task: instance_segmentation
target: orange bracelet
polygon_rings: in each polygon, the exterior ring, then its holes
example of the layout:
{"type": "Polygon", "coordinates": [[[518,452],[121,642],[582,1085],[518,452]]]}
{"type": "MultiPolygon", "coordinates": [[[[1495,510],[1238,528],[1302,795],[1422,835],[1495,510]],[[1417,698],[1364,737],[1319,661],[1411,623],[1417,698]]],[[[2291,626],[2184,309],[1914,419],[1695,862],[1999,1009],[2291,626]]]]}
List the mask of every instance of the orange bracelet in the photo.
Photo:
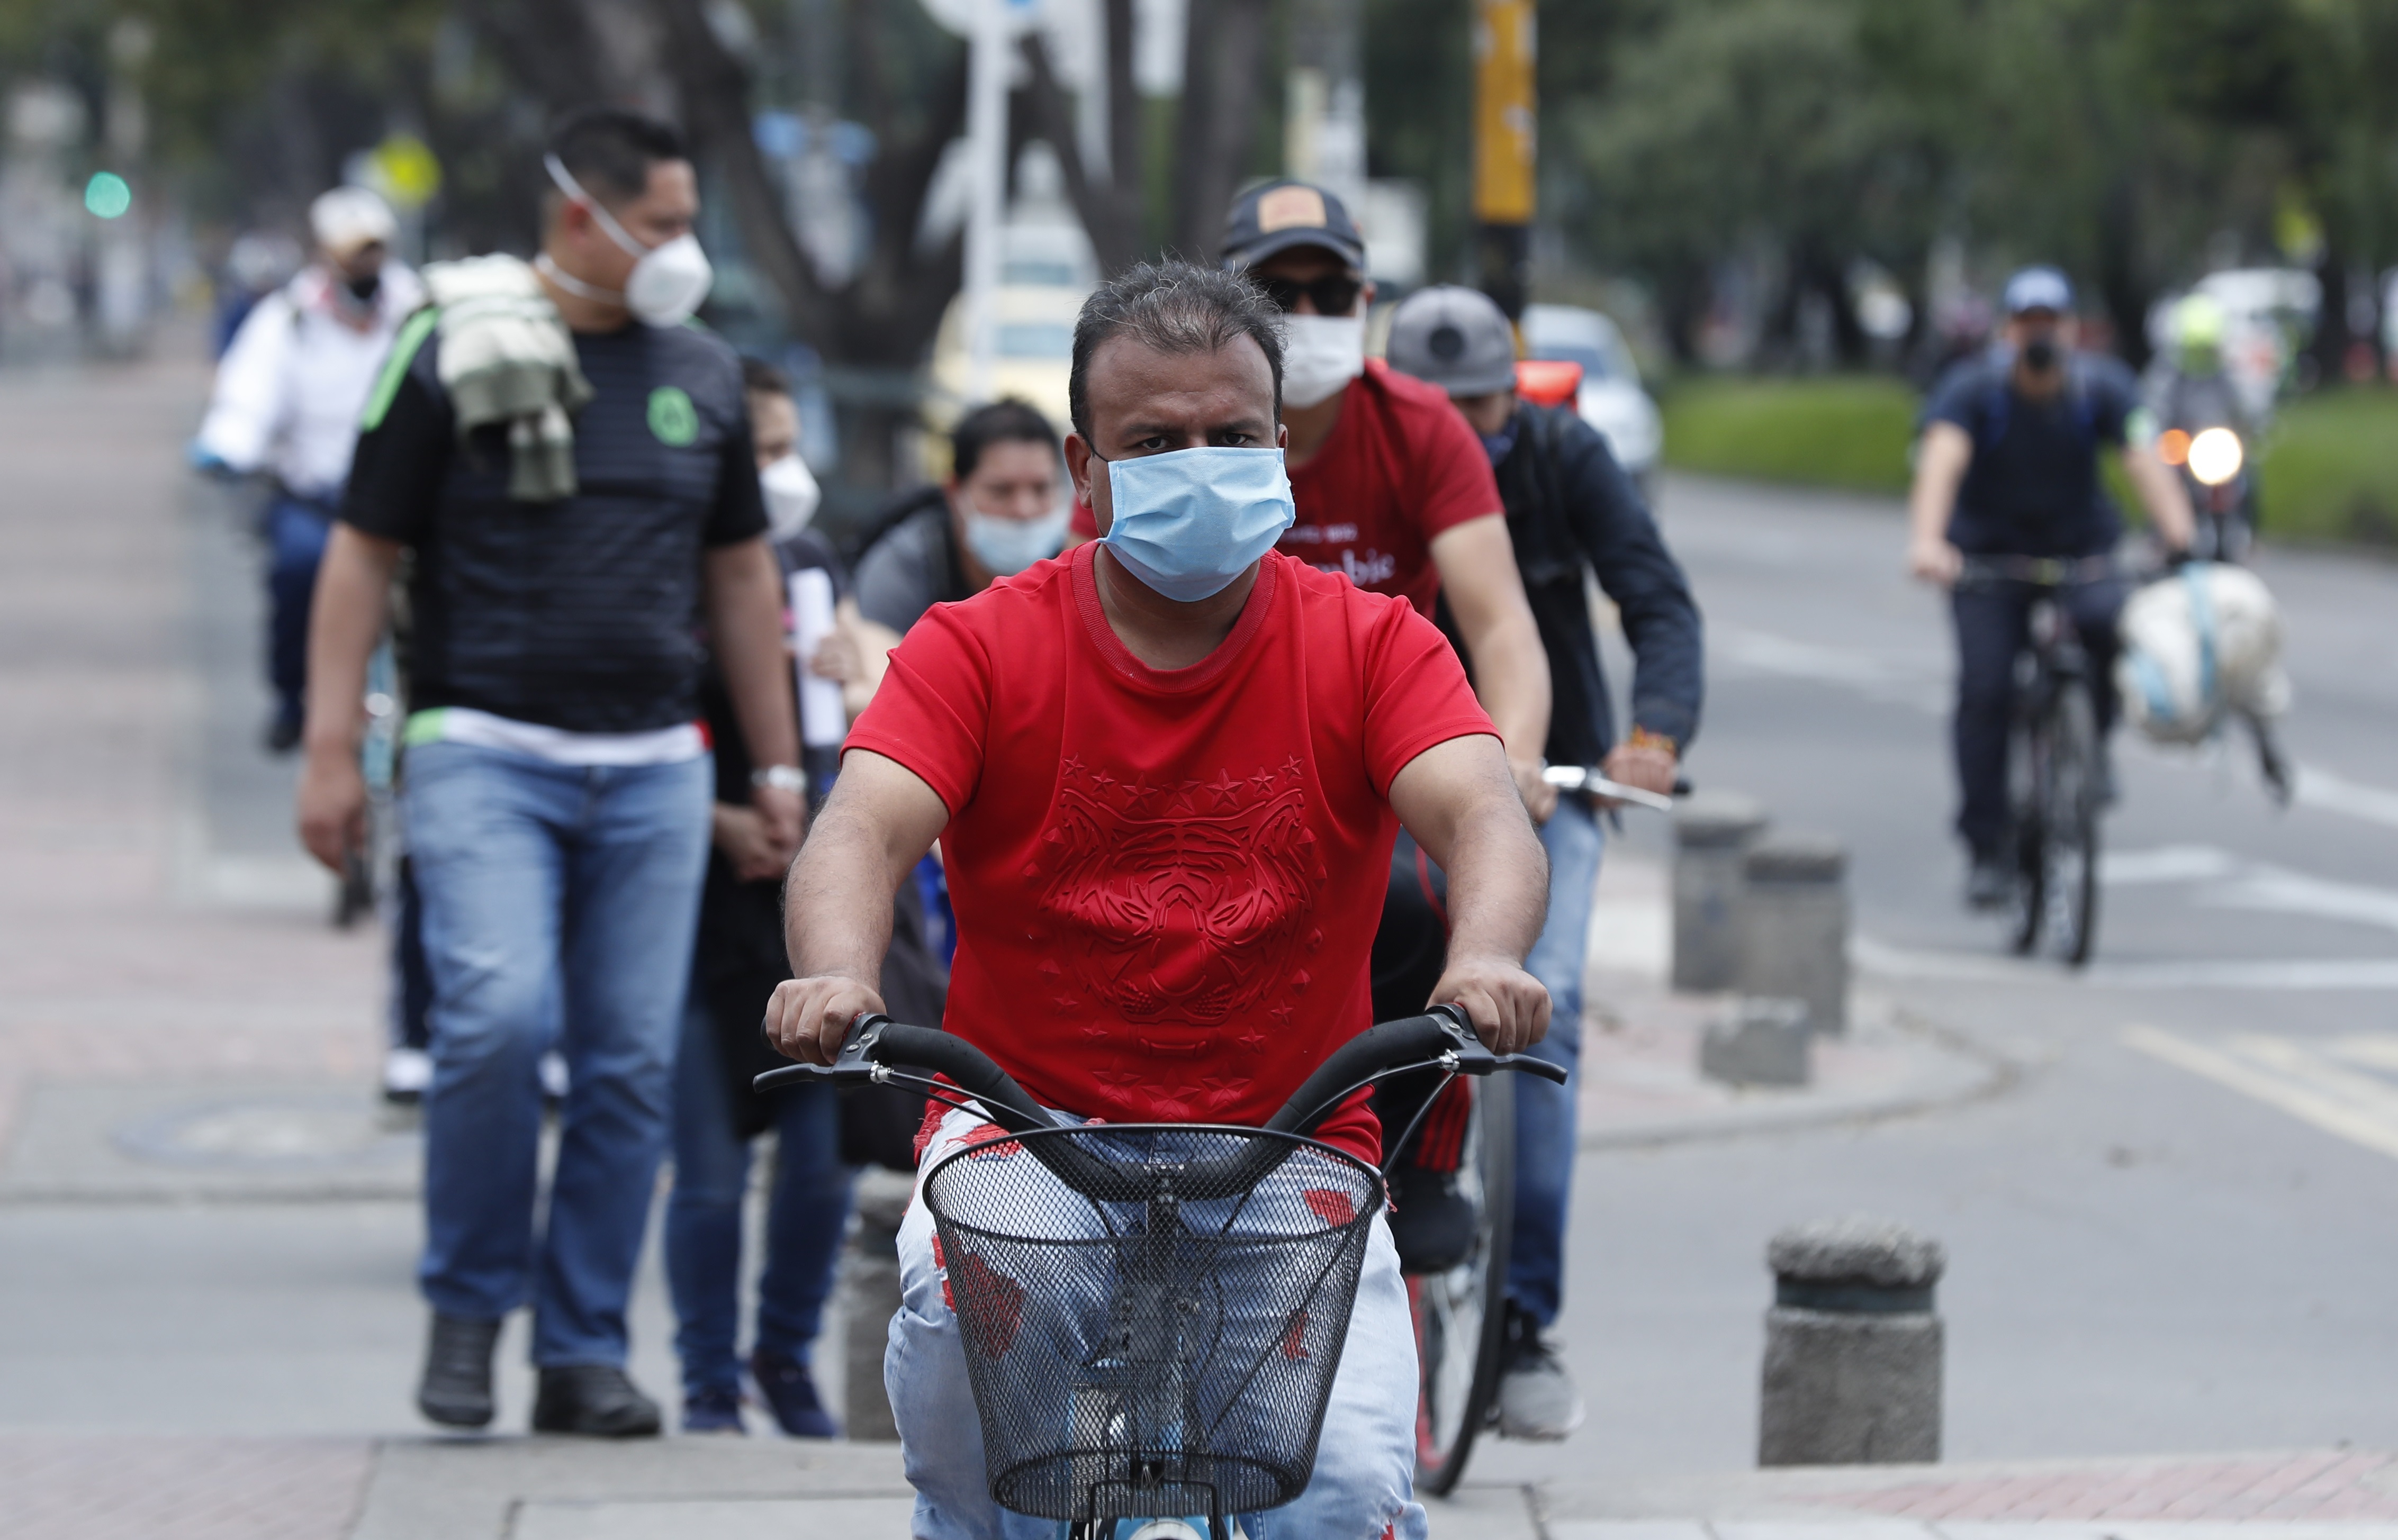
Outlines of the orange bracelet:
{"type": "Polygon", "coordinates": [[[1626,742],[1626,746],[1660,750],[1671,757],[1677,757],[1677,745],[1675,739],[1635,725],[1626,742]]]}

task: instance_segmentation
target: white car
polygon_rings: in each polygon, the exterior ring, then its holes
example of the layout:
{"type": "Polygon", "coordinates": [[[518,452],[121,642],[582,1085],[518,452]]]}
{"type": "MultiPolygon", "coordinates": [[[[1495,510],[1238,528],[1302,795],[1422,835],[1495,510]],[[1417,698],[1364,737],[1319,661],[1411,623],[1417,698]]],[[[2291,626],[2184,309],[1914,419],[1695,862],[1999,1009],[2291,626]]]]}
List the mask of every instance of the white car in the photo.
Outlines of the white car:
{"type": "Polygon", "coordinates": [[[1520,324],[1527,353],[1532,358],[1571,361],[1583,368],[1576,405],[1578,414],[1606,438],[1614,456],[1646,493],[1656,466],[1662,444],[1662,422],[1656,405],[1642,387],[1637,368],[1614,322],[1594,309],[1534,303],[1526,308],[1520,324]]]}

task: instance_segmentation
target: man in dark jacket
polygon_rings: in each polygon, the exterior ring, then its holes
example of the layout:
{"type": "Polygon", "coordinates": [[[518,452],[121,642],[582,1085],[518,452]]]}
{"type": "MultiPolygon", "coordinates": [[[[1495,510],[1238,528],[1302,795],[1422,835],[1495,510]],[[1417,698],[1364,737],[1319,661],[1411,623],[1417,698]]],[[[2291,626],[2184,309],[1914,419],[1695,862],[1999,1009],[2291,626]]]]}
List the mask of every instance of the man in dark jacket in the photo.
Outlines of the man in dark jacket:
{"type": "MultiPolygon", "coordinates": [[[[1490,453],[1518,568],[1555,682],[1545,757],[1551,765],[1596,766],[1621,783],[1668,793],[1698,720],[1703,693],[1701,621],[1687,584],[1634,487],[1596,432],[1568,408],[1536,406],[1516,396],[1514,334],[1497,304],[1473,289],[1439,286],[1412,295],[1394,313],[1387,353],[1391,367],[1445,388],[1490,453]],[[1615,605],[1636,659],[1630,735],[1618,743],[1584,585],[1587,570],[1615,605]]],[[[1516,1195],[1509,1282],[1509,1353],[1499,1394],[1502,1435],[1551,1440],[1568,1435],[1583,1417],[1581,1399],[1543,1336],[1560,1310],[1564,1239],[1574,1152],[1576,1077],[1561,1088],[1526,1077],[1516,1080],[1516,1195]]],[[[1552,867],[1547,923],[1526,964],[1554,1002],[1550,1032],[1531,1051],[1575,1071],[1581,1038],[1582,972],[1604,836],[1594,801],[1568,796],[1540,833],[1552,867]]]]}

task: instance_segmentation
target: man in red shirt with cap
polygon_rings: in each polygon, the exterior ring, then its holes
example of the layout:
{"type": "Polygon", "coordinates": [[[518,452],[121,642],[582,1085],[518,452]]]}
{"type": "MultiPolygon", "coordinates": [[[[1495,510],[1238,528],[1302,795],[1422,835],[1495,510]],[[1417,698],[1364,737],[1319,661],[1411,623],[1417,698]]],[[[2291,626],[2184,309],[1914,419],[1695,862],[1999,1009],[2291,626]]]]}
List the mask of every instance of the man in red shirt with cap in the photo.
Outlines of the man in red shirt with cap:
{"type": "MultiPolygon", "coordinates": [[[[1444,600],[1473,670],[1475,689],[1500,732],[1519,791],[1536,821],[1545,823],[1557,796],[1540,777],[1552,699],[1546,655],[1516,568],[1489,456],[1441,392],[1365,355],[1366,316],[1376,292],[1366,274],[1363,235],[1338,196],[1312,184],[1286,180],[1243,193],[1230,210],[1220,256],[1226,267],[1247,274],[1285,315],[1284,421],[1296,520],[1278,543],[1282,553],[1348,578],[1366,591],[1405,597],[1426,618],[1444,600]]],[[[1087,508],[1076,508],[1075,533],[1091,535],[1087,508]]]]}
{"type": "MultiPolygon", "coordinates": [[[[1446,640],[1412,608],[1275,551],[1294,517],[1283,464],[1281,318],[1259,289],[1235,273],[1175,264],[1138,267],[1096,292],[1076,326],[1068,464],[1101,538],[926,615],[896,650],[787,887],[788,931],[797,978],[778,988],[765,1024],[778,1049],[802,1061],[829,1063],[856,1014],[883,1009],[876,989],[894,891],[937,837],[946,854],[960,937],[944,1024],[988,1053],[1042,1104],[1086,1119],[1261,1124],[1326,1057],[1371,1021],[1368,958],[1395,837],[1402,824],[1448,872],[1451,941],[1434,998],[1460,1003],[1492,1050],[1517,1051],[1546,1031],[1547,994],[1521,965],[1545,911],[1546,864],[1493,730],[1446,640]]],[[[1309,1487],[1273,1517],[1273,1533],[1421,1540],[1427,1521],[1411,1495],[1417,1366],[1397,1254],[1377,1216],[1309,1487]]],[[[903,1297],[885,1369],[924,1540],[1017,1534],[989,1495],[963,1352],[921,1200],[900,1231],[903,1297]]],[[[1327,1118],[1316,1136],[1371,1160],[1381,1132],[1363,1099],[1327,1118]]],[[[940,1119],[927,1162],[979,1125],[962,1110],[940,1119]]]]}

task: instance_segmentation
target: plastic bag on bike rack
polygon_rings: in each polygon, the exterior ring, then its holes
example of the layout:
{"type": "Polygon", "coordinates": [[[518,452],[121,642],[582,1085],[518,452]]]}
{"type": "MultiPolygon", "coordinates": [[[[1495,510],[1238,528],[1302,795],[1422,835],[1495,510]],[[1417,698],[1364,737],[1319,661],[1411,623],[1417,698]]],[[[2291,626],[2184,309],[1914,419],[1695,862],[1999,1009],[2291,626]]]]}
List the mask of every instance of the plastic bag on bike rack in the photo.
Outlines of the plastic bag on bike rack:
{"type": "Polygon", "coordinates": [[[1344,1153],[1308,1140],[1243,1129],[1126,1124],[1067,1129],[982,1143],[950,1155],[926,1175],[923,1192],[938,1231],[946,1292],[959,1319],[994,1499],[1015,1512],[1061,1520],[1261,1511],[1293,1500],[1308,1484],[1374,1217],[1384,1196],[1378,1172],[1344,1153]],[[1099,1201],[1070,1188],[1023,1148],[1030,1140],[1072,1139],[1090,1153],[1154,1179],[1152,1200],[1099,1201]],[[1183,1201],[1172,1192],[1175,1170],[1240,1153],[1262,1139],[1287,1145],[1287,1157],[1246,1196],[1183,1201]]]}

